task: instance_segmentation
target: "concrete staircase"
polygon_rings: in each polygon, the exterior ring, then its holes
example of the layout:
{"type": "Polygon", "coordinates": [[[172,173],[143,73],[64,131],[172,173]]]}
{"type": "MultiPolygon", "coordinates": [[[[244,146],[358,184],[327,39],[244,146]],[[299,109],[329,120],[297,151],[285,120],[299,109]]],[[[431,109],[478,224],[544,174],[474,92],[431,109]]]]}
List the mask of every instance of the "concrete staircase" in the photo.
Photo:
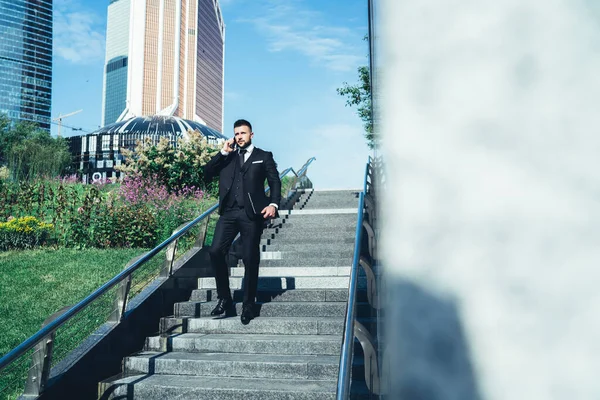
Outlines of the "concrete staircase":
{"type": "MultiPolygon", "coordinates": [[[[275,399],[298,400],[335,399],[339,360],[353,251],[358,201],[356,191],[322,191],[304,190],[292,210],[281,210],[280,216],[263,234],[257,305],[258,317],[245,326],[241,324],[239,317],[219,318],[210,317],[210,312],[216,304],[215,278],[198,278],[198,289],[194,290],[189,301],[175,304],[173,317],[162,318],[158,335],[147,339],[144,350],[123,360],[123,374],[99,384],[99,399],[275,399]]],[[[353,399],[370,398],[363,381],[364,374],[361,346],[356,346],[353,370],[353,399]]],[[[367,302],[365,277],[360,276],[357,309],[363,325],[374,327],[374,320],[370,318],[371,309],[367,302]]],[[[243,266],[231,269],[231,283],[237,314],[241,313],[243,266]]]]}

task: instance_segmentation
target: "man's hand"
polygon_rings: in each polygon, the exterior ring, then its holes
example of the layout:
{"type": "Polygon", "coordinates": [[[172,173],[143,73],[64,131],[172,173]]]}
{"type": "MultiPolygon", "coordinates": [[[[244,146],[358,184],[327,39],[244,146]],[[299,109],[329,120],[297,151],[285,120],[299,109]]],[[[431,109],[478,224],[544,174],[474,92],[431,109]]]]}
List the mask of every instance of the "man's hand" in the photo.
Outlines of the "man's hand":
{"type": "Polygon", "coordinates": [[[224,147],[220,150],[225,153],[231,153],[229,152],[233,151],[233,147],[235,140],[234,138],[230,139],[229,139],[224,142],[223,146],[224,147]]]}
{"type": "Polygon", "coordinates": [[[276,212],[276,208],[274,206],[270,205],[266,207],[260,212],[263,214],[263,218],[266,219],[275,217],[276,212]]]}

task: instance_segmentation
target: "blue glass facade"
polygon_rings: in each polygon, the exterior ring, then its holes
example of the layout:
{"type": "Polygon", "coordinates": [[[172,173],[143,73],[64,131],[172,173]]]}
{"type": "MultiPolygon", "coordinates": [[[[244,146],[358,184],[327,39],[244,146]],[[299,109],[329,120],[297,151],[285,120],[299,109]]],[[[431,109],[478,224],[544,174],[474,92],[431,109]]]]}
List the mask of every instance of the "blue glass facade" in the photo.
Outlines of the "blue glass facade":
{"type": "Polygon", "coordinates": [[[105,105],[104,103],[105,113],[104,125],[115,122],[121,114],[126,109],[127,87],[128,57],[121,57],[110,61],[106,66],[106,75],[105,82],[106,88],[105,105]]]}
{"type": "Polygon", "coordinates": [[[0,0],[0,113],[6,114],[13,120],[30,121],[38,123],[41,128],[50,130],[52,76],[52,0],[0,0]]]}
{"type": "Polygon", "coordinates": [[[127,106],[129,48],[131,0],[110,0],[107,16],[106,49],[106,59],[104,75],[104,82],[102,120],[103,125],[107,125],[116,122],[127,106]]]}

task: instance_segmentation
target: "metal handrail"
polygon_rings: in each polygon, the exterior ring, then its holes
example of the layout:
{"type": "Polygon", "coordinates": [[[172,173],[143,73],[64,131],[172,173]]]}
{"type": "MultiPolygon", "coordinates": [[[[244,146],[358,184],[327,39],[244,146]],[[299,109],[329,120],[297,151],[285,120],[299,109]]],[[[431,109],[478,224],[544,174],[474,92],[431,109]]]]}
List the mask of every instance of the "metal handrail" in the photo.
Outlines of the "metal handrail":
{"type": "Polygon", "coordinates": [[[364,194],[362,191],[359,196],[358,216],[355,237],[355,244],[352,268],[350,278],[348,299],[343,341],[342,346],[339,367],[337,390],[337,400],[347,400],[349,397],[349,393],[352,363],[352,347],[354,343],[354,324],[356,319],[355,315],[356,295],[359,262],[362,236],[362,232],[364,213],[364,194]]]}
{"type": "Polygon", "coordinates": [[[297,175],[297,176],[301,176],[301,175],[305,174],[306,171],[308,167],[312,162],[316,160],[316,158],[315,157],[311,157],[298,172],[297,175]]]}
{"type": "MultiPolygon", "coordinates": [[[[350,395],[350,382],[354,351],[353,352],[354,338],[357,337],[363,347],[367,344],[372,345],[370,336],[363,326],[356,321],[356,301],[358,281],[358,270],[361,265],[365,268],[365,259],[361,257],[362,239],[363,229],[371,223],[373,210],[369,209],[369,222],[365,218],[365,210],[369,205],[367,196],[372,196],[373,182],[372,170],[374,166],[374,159],[369,156],[365,169],[363,191],[359,195],[359,203],[353,259],[350,276],[347,307],[344,328],[344,332],[339,365],[336,400],[347,400],[350,395]]],[[[372,276],[373,272],[369,265],[366,271],[370,290],[373,290],[372,276]]],[[[368,292],[368,297],[372,306],[373,293],[368,292]]],[[[371,233],[367,230],[369,237],[369,242],[371,245],[371,233]]],[[[370,246],[371,256],[375,256],[372,247],[370,246]]],[[[370,390],[374,389],[371,381],[371,385],[367,384],[370,390]]],[[[380,392],[378,382],[376,391],[380,392]]],[[[380,304],[376,295],[377,301],[377,306],[380,304]]],[[[378,380],[380,375],[376,372],[378,380]]]]}
{"type": "MultiPolygon", "coordinates": [[[[218,208],[219,203],[217,203],[153,249],[148,252],[143,256],[92,293],[47,325],[23,342],[0,359],[0,372],[2,370],[33,347],[44,338],[59,328],[69,320],[98,298],[132,274],[144,264],[174,241],[178,239],[185,234],[198,223],[206,218],[218,208]]],[[[280,179],[284,177],[293,168],[288,168],[280,175],[280,179]]],[[[304,171],[315,158],[312,157],[303,167],[304,171]]]]}

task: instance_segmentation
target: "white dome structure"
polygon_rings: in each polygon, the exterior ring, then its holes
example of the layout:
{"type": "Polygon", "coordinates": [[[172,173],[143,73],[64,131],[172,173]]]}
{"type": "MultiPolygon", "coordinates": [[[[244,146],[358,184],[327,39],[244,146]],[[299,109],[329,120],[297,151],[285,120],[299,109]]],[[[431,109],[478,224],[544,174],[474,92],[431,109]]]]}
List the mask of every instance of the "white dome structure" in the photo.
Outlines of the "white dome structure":
{"type": "Polygon", "coordinates": [[[188,131],[198,131],[206,137],[209,143],[218,144],[227,138],[219,132],[200,123],[173,116],[154,115],[143,117],[134,117],[107,125],[89,134],[68,137],[70,149],[73,156],[75,169],[81,171],[84,182],[120,178],[120,173],[113,168],[123,162],[124,158],[120,152],[120,148],[134,149],[137,142],[149,138],[155,145],[163,137],[168,138],[171,145],[175,147],[179,139],[187,137],[188,131]]]}

